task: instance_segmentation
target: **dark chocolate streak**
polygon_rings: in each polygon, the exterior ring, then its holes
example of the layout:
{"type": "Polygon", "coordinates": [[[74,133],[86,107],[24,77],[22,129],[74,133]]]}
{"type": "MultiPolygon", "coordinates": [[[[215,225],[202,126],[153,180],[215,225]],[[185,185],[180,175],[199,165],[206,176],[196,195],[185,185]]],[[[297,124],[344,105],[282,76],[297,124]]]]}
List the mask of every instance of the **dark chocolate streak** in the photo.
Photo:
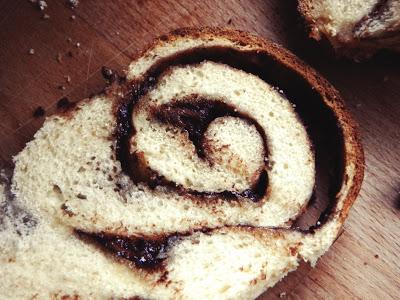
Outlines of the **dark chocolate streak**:
{"type": "Polygon", "coordinates": [[[172,235],[156,239],[147,239],[103,233],[89,233],[78,230],[74,230],[78,237],[99,247],[106,252],[112,253],[117,259],[124,259],[133,262],[136,267],[150,270],[158,267],[166,257],[166,253],[170,245],[180,237],[172,235]]]}

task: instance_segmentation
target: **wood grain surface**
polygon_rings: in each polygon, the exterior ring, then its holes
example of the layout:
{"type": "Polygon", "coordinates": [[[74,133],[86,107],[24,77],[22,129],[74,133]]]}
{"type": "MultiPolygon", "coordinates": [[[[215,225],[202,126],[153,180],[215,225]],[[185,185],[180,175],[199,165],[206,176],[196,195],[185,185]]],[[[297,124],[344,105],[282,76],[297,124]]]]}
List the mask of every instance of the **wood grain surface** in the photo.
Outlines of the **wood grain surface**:
{"type": "Polygon", "coordinates": [[[284,45],[328,78],[342,94],[347,103],[348,108],[360,125],[366,156],[366,174],[360,197],[355,204],[345,225],[343,233],[327,254],[322,257],[314,269],[305,264],[260,298],[326,299],[343,298],[377,299],[400,299],[400,76],[400,57],[387,53],[381,53],[370,61],[358,63],[336,58],[326,45],[316,43],[307,38],[294,1],[272,0],[244,1],[237,0],[221,1],[206,0],[198,1],[149,1],[143,0],[131,1],[81,0],[77,8],[71,9],[62,1],[47,1],[48,7],[41,12],[31,1],[0,0],[0,154],[3,165],[10,164],[12,155],[18,153],[41,125],[45,118],[33,118],[33,112],[39,106],[45,108],[47,114],[51,114],[58,100],[64,96],[75,101],[100,91],[104,85],[100,70],[103,65],[122,71],[136,52],[157,36],[179,27],[194,26],[225,26],[253,32],[284,45]],[[34,54],[29,54],[30,49],[34,49],[34,54]],[[48,15],[48,19],[43,18],[44,13],[48,15]]]}

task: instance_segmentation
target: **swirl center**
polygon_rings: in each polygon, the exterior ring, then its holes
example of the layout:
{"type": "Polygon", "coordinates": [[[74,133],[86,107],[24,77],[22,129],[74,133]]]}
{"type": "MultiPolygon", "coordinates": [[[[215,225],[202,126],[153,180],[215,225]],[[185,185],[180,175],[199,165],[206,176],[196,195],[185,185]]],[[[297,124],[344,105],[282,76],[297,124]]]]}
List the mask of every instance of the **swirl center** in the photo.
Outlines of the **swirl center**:
{"type": "MultiPolygon", "coordinates": [[[[147,124],[153,130],[146,130],[147,148],[141,148],[141,136],[132,139],[134,152],[142,152],[145,160],[145,164],[168,180],[174,182],[191,191],[220,193],[226,191],[237,193],[248,192],[254,189],[264,169],[266,142],[264,131],[252,118],[241,113],[232,107],[219,100],[210,100],[194,94],[179,100],[174,100],[169,103],[150,107],[148,111],[153,124],[147,124]]],[[[147,128],[147,125],[143,126],[137,124],[139,128],[147,128]]]]}

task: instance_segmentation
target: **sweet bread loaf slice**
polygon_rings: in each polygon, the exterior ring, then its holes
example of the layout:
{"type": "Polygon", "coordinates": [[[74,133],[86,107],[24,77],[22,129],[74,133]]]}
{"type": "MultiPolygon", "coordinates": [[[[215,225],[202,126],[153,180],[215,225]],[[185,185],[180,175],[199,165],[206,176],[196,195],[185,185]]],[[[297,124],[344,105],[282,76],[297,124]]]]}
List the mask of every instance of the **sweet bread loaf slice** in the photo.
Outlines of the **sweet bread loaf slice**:
{"type": "Polygon", "coordinates": [[[14,229],[25,223],[7,213],[0,240],[13,241],[8,251],[1,251],[0,298],[58,298],[73,297],[102,299],[135,297],[147,299],[253,299],[276,283],[303,260],[315,263],[334,241],[360,188],[363,171],[363,156],[357,133],[336,91],[314,71],[278,45],[243,32],[211,28],[180,30],[159,38],[130,64],[126,79],[108,88],[103,94],[82,101],[69,111],[49,117],[30,143],[14,158],[15,166],[11,186],[13,197],[5,201],[3,207],[17,206],[26,213],[26,231],[16,235],[14,229]],[[312,194],[321,194],[320,165],[332,159],[337,170],[334,184],[328,185],[334,193],[331,203],[316,225],[305,231],[297,227],[312,194]],[[319,149],[320,138],[334,146],[326,157],[319,149]]]}
{"type": "Polygon", "coordinates": [[[400,0],[358,0],[354,1],[338,0],[300,0],[298,6],[299,10],[302,14],[310,28],[310,36],[317,40],[326,37],[338,53],[358,59],[366,58],[370,56],[380,49],[388,49],[396,51],[400,50],[400,0]]]}

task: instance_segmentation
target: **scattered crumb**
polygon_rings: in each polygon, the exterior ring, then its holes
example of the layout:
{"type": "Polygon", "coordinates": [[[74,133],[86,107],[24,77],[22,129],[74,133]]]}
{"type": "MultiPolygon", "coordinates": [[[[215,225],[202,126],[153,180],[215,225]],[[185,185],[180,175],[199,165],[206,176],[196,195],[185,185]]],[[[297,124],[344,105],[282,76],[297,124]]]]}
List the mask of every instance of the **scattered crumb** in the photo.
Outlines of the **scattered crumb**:
{"type": "Polygon", "coordinates": [[[77,198],[82,199],[87,199],[87,196],[80,193],[76,195],[77,198]]]}
{"type": "Polygon", "coordinates": [[[33,115],[36,119],[37,118],[41,117],[45,115],[45,110],[42,106],[38,106],[33,113],[33,115]]]}
{"type": "Polygon", "coordinates": [[[57,103],[57,108],[60,109],[64,109],[69,107],[71,103],[67,97],[64,97],[60,99],[57,103]]]}
{"type": "Polygon", "coordinates": [[[48,5],[47,5],[46,1],[42,0],[41,0],[37,2],[37,4],[40,10],[42,10],[42,11],[46,9],[48,5]]]}
{"type": "Polygon", "coordinates": [[[101,71],[103,78],[110,82],[116,79],[117,75],[117,73],[113,70],[112,69],[105,66],[104,65],[101,69],[101,71]]]}
{"type": "Polygon", "coordinates": [[[67,40],[69,43],[72,43],[72,38],[68,37],[67,40]]]}
{"type": "MultiPolygon", "coordinates": [[[[394,201],[394,208],[400,210],[400,197],[396,197],[398,198],[394,201]]],[[[400,196],[400,192],[396,192],[399,194],[400,196]]]]}
{"type": "Polygon", "coordinates": [[[251,285],[256,285],[257,283],[257,279],[252,279],[250,282],[251,285]]]}
{"type": "Polygon", "coordinates": [[[116,31],[116,35],[119,35],[121,33],[118,31],[116,31]]]}
{"type": "Polygon", "coordinates": [[[64,212],[66,214],[71,217],[75,214],[70,210],[70,209],[64,202],[61,206],[61,208],[64,212]]]}
{"type": "Polygon", "coordinates": [[[60,53],[58,53],[56,57],[56,59],[58,63],[62,63],[62,54],[60,53]]]}
{"type": "Polygon", "coordinates": [[[282,298],[286,297],[286,292],[281,292],[279,295],[280,298],[282,298]]]}
{"type": "MultiPolygon", "coordinates": [[[[276,91],[282,95],[286,97],[285,92],[284,94],[283,90],[278,87],[272,87],[272,90],[276,91]]],[[[293,104],[293,107],[295,107],[295,104],[293,104]]]]}
{"type": "Polygon", "coordinates": [[[356,106],[356,108],[359,108],[363,105],[361,103],[357,103],[356,106]]]}
{"type": "Polygon", "coordinates": [[[232,22],[232,18],[229,18],[227,24],[229,24],[229,26],[232,22]]]}
{"type": "Polygon", "coordinates": [[[376,254],[373,256],[377,259],[380,257],[378,256],[380,255],[376,254]]]}
{"type": "Polygon", "coordinates": [[[51,17],[47,14],[43,14],[42,17],[42,19],[46,20],[50,18],[51,17]]]}
{"type": "Polygon", "coordinates": [[[30,48],[28,52],[30,55],[34,55],[35,54],[35,50],[32,48],[31,49],[30,48]]]}
{"type": "Polygon", "coordinates": [[[82,45],[78,42],[76,44],[77,49],[78,48],[82,45]]]}
{"type": "Polygon", "coordinates": [[[64,76],[64,77],[67,83],[70,83],[71,81],[71,77],[68,75],[64,76]]]}
{"type": "Polygon", "coordinates": [[[71,15],[70,19],[73,21],[77,18],[76,17],[75,15],[71,15]]]}
{"type": "Polygon", "coordinates": [[[66,90],[66,87],[64,85],[60,85],[59,87],[58,85],[58,89],[62,90],[66,90]]]}
{"type": "Polygon", "coordinates": [[[67,5],[68,3],[69,7],[73,9],[78,7],[79,3],[79,0],[67,0],[67,5]]]}

